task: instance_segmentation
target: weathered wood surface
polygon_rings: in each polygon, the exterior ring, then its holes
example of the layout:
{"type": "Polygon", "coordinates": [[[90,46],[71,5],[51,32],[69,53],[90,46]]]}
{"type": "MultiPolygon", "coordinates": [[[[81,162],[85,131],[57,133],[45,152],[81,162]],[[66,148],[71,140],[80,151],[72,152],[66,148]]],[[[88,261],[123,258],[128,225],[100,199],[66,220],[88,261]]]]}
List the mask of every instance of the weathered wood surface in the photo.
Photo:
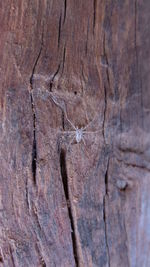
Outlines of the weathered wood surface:
{"type": "Polygon", "coordinates": [[[149,47],[150,39],[150,1],[127,0],[121,1],[80,0],[11,1],[7,0],[0,3],[0,140],[0,266],[46,266],[51,267],[55,266],[116,267],[150,267],[149,251],[150,245],[150,181],[150,88],[150,51],[149,47]],[[85,133],[85,141],[78,144],[74,141],[70,144],[73,137],[65,132],[72,129],[68,119],[76,126],[83,127],[92,122],[86,130],[94,133],[85,133]]]}

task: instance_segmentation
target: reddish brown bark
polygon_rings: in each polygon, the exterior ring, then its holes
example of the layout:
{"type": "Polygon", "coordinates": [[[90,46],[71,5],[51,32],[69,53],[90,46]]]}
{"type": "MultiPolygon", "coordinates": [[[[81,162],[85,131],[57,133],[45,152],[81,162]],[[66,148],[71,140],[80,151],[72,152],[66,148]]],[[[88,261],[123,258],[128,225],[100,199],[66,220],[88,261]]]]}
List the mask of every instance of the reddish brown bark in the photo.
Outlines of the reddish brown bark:
{"type": "Polygon", "coordinates": [[[149,39],[150,5],[149,1],[119,1],[81,0],[11,1],[1,1],[0,8],[1,39],[0,44],[0,197],[0,266],[45,266],[116,267],[120,266],[145,267],[150,267],[149,252],[150,243],[149,226],[150,222],[149,213],[149,205],[150,137],[149,130],[150,106],[149,74],[150,60],[149,39]],[[71,123],[79,128],[88,126],[83,140],[78,143],[68,131],[73,131],[71,123]]]}

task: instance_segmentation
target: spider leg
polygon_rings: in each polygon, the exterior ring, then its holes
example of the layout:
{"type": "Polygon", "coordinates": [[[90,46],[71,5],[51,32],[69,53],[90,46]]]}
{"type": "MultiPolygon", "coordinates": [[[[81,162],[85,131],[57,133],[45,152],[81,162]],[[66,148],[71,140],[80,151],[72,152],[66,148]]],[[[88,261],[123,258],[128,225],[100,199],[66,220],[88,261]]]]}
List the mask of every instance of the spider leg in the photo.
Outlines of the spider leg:
{"type": "Polygon", "coordinates": [[[61,108],[61,109],[65,114],[66,118],[74,130],[76,130],[76,128],[73,124],[69,119],[67,115],[67,113],[65,103],[61,102],[63,103],[59,103],[57,98],[58,97],[53,94],[54,93],[49,92],[49,94],[51,98],[55,104],[56,105],[61,108]]]}
{"type": "Polygon", "coordinates": [[[83,134],[94,134],[102,132],[100,131],[102,130],[98,130],[96,131],[83,131],[83,134]]]}
{"type": "Polygon", "coordinates": [[[84,137],[82,135],[82,140],[85,146],[86,146],[86,143],[84,137]]]}
{"type": "Polygon", "coordinates": [[[83,128],[83,131],[87,129],[93,122],[95,119],[97,115],[97,113],[94,118],[83,128]]]}
{"type": "Polygon", "coordinates": [[[99,112],[97,112],[93,119],[84,127],[82,128],[84,132],[84,130],[86,130],[90,125],[91,127],[91,124],[95,121],[93,120],[98,119],[98,116],[99,112]]]}
{"type": "Polygon", "coordinates": [[[76,127],[74,125],[69,119],[66,112],[65,111],[66,118],[74,130],[76,130],[76,127]]]}
{"type": "MultiPolygon", "coordinates": [[[[89,155],[89,154],[86,148],[86,143],[84,138],[82,136],[82,140],[84,145],[84,150],[85,151],[81,150],[87,155],[88,159],[90,158],[89,155]]],[[[82,145],[81,148],[82,149],[82,145]]]]}
{"type": "Polygon", "coordinates": [[[99,143],[104,143],[104,137],[101,130],[98,130],[96,131],[91,132],[93,131],[85,131],[84,130],[83,135],[87,136],[88,134],[91,136],[88,136],[94,138],[94,140],[97,140],[98,137],[98,140],[101,142],[99,143]],[[100,134],[101,132],[101,135],[98,135],[96,139],[94,135],[95,133],[95,136],[98,132],[100,134]]]}
{"type": "Polygon", "coordinates": [[[75,136],[74,136],[69,143],[67,150],[67,152],[68,152],[71,145],[75,138],[75,136]]]}
{"type": "Polygon", "coordinates": [[[75,134],[75,131],[64,131],[63,133],[63,131],[60,133],[65,134],[75,134]]]}

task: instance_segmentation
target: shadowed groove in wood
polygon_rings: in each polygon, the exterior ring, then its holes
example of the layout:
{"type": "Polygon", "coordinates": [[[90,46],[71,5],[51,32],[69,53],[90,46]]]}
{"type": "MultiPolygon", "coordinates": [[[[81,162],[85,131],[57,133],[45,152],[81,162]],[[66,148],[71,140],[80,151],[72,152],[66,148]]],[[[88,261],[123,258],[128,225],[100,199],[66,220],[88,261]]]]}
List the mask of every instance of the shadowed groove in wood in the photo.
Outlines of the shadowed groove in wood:
{"type": "Polygon", "coordinates": [[[108,241],[107,229],[107,225],[106,210],[106,199],[108,196],[108,174],[109,164],[109,160],[108,158],[107,166],[105,174],[105,194],[103,198],[103,217],[104,223],[105,239],[106,247],[107,251],[108,261],[108,265],[109,267],[111,266],[110,263],[110,255],[108,241]]]}
{"type": "Polygon", "coordinates": [[[94,35],[96,21],[96,12],[97,4],[97,0],[92,0],[94,1],[93,4],[93,33],[94,35]]]}
{"type": "Polygon", "coordinates": [[[35,71],[37,65],[43,48],[43,39],[44,31],[42,31],[41,46],[33,67],[32,72],[30,79],[30,89],[31,87],[30,96],[32,109],[33,119],[33,137],[32,154],[32,171],[33,181],[36,186],[36,171],[37,165],[36,167],[37,155],[37,150],[36,133],[36,116],[34,100],[32,90],[33,92],[33,78],[35,71]]]}
{"type": "Polygon", "coordinates": [[[64,15],[63,24],[64,24],[66,19],[67,5],[67,0],[64,0],[64,15]]]}
{"type": "Polygon", "coordinates": [[[72,243],[74,255],[75,262],[77,267],[79,266],[79,263],[77,251],[77,247],[76,236],[75,231],[74,220],[71,208],[71,202],[69,194],[68,181],[67,171],[66,160],[66,154],[64,150],[62,149],[61,148],[60,155],[60,166],[62,181],[64,189],[65,196],[68,210],[68,213],[70,221],[71,229],[72,243]]]}
{"type": "Polygon", "coordinates": [[[46,267],[47,266],[45,261],[40,251],[40,249],[38,245],[38,244],[35,245],[36,249],[37,253],[38,253],[41,266],[42,267],[46,267]]]}

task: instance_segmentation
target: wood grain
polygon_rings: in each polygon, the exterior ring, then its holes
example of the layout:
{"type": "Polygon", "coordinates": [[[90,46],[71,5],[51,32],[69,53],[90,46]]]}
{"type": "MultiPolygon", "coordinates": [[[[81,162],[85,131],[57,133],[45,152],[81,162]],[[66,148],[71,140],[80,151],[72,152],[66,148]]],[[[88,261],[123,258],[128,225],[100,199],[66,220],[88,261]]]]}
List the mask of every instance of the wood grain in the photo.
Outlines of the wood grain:
{"type": "Polygon", "coordinates": [[[78,0],[13,1],[7,0],[0,3],[0,31],[1,35],[0,48],[0,207],[0,266],[17,266],[70,267],[74,266],[85,267],[150,267],[149,257],[150,237],[149,231],[150,217],[149,176],[150,168],[150,107],[150,74],[150,51],[149,47],[150,35],[149,29],[150,17],[150,1],[126,0],[122,1],[78,0]],[[86,127],[84,142],[76,143],[75,134],[67,133],[74,130],[71,124],[77,127],[86,127]]]}

